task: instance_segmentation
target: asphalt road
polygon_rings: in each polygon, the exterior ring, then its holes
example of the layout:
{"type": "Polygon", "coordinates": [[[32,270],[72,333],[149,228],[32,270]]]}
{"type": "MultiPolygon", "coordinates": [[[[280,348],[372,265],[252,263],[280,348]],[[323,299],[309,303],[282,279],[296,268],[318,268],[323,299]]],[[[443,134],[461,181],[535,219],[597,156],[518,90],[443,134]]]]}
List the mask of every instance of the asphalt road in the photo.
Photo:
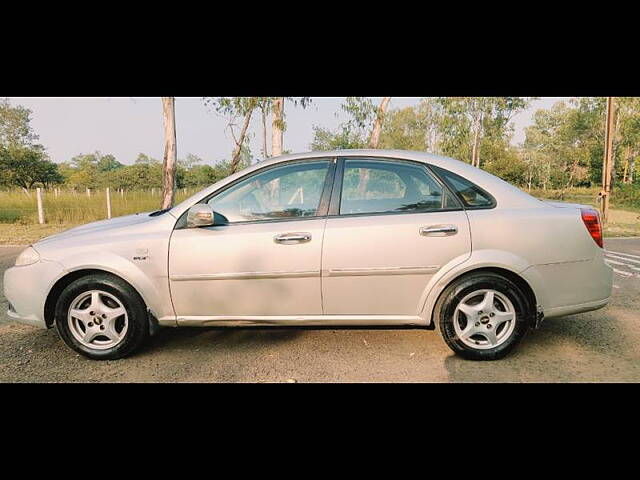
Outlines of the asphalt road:
{"type": "MultiPolygon", "coordinates": [[[[0,382],[428,382],[640,382],[640,239],[607,239],[608,260],[616,270],[612,302],[603,310],[545,321],[540,330],[530,332],[515,352],[505,359],[493,362],[468,362],[452,354],[437,331],[411,330],[334,330],[204,329],[198,328],[164,329],[133,356],[123,360],[99,362],[89,360],[68,349],[58,337],[55,330],[41,330],[9,321],[6,312],[7,306],[0,287],[0,382]]],[[[12,265],[21,248],[0,247],[0,272],[12,265]]]]}

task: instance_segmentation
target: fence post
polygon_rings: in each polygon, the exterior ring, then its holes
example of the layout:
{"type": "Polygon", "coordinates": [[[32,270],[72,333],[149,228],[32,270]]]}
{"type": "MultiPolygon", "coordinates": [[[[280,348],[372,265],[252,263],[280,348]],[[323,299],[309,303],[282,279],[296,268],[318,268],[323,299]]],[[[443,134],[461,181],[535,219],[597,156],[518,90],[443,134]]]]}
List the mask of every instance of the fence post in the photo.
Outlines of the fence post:
{"type": "Polygon", "coordinates": [[[122,199],[124,196],[124,190],[122,187],[120,190],[120,195],[122,199]]]}
{"type": "Polygon", "coordinates": [[[91,192],[90,188],[86,188],[86,193],[88,198],[89,197],[91,196],[91,192]]]}
{"type": "Polygon", "coordinates": [[[107,218],[110,219],[112,218],[111,204],[110,187],[107,187],[106,190],[107,211],[107,218]]]}
{"type": "Polygon", "coordinates": [[[41,188],[37,187],[37,200],[38,214],[38,218],[39,224],[44,224],[45,222],[44,215],[44,211],[42,197],[42,193],[41,188]]]}

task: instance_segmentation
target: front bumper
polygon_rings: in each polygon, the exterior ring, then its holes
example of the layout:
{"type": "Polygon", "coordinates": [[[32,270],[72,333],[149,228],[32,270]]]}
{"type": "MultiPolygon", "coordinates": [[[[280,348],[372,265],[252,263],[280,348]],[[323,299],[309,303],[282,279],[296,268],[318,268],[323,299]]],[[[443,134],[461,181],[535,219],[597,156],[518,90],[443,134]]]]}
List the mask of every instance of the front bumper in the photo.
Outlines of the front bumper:
{"type": "Polygon", "coordinates": [[[9,303],[8,317],[12,320],[41,328],[47,328],[44,316],[44,307],[47,295],[56,280],[61,277],[64,272],[63,266],[53,261],[41,260],[33,264],[10,268],[4,272],[4,294],[9,303]]]}

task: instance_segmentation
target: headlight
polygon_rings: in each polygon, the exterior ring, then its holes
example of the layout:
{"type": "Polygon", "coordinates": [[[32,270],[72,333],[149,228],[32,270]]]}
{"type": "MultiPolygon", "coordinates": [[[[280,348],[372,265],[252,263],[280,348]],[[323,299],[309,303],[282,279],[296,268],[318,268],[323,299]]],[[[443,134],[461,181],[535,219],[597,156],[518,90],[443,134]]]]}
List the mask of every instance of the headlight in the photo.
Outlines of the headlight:
{"type": "Polygon", "coordinates": [[[15,265],[18,266],[23,266],[32,264],[37,262],[41,259],[38,253],[33,247],[29,247],[22,251],[19,255],[16,260],[15,265]]]}

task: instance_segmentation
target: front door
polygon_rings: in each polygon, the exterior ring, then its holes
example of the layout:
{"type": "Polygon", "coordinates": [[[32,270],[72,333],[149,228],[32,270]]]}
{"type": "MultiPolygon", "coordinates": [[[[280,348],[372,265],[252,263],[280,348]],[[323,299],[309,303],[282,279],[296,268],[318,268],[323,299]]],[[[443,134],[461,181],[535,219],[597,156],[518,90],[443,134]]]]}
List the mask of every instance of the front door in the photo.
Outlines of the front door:
{"type": "Polygon", "coordinates": [[[307,315],[322,315],[320,275],[321,249],[334,164],[329,158],[276,165],[253,173],[203,201],[209,204],[223,221],[222,225],[209,227],[176,229],[170,238],[169,271],[172,300],[179,320],[200,320],[236,317],[307,315]]]}
{"type": "Polygon", "coordinates": [[[340,161],[334,195],[325,232],[322,267],[322,282],[324,313],[330,315],[385,315],[418,316],[422,308],[422,296],[431,277],[443,267],[453,261],[463,262],[471,253],[470,231],[467,217],[459,202],[430,172],[425,165],[397,160],[348,158],[340,161]]]}

